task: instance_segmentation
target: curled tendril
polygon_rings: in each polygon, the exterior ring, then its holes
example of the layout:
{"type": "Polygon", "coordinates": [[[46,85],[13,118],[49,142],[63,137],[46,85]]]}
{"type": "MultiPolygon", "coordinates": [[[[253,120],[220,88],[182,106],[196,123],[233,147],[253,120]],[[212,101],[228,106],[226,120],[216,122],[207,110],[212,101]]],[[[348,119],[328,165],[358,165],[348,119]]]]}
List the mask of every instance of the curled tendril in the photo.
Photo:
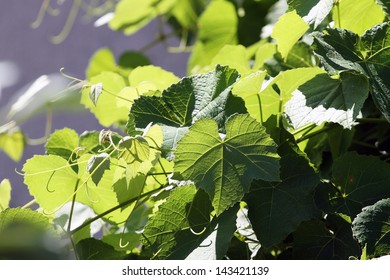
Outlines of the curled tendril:
{"type": "Polygon", "coordinates": [[[54,170],[50,176],[46,184],[46,189],[49,193],[53,193],[56,191],[54,190],[50,190],[49,186],[52,179],[56,171],[54,170]]]}
{"type": "Polygon", "coordinates": [[[196,232],[190,227],[191,234],[192,233],[195,235],[200,236],[201,235],[206,231],[207,227],[205,227],[201,230],[203,231],[197,232],[196,232]]]}

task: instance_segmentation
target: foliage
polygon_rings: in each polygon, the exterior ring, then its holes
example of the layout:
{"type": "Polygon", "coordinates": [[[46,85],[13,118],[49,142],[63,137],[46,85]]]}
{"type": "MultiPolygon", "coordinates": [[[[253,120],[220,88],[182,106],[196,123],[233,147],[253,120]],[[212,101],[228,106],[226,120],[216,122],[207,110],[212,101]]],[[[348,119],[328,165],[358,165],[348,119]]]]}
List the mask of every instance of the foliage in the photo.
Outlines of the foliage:
{"type": "MultiPolygon", "coordinates": [[[[11,185],[5,179],[0,185],[0,234],[8,235],[10,215],[25,217],[17,223],[43,221],[58,235],[71,241],[64,246],[79,259],[234,259],[238,258],[269,259],[353,259],[378,257],[389,254],[390,145],[390,81],[389,77],[390,45],[388,13],[390,7],[388,1],[362,1],[344,0],[232,1],[224,0],[146,1],[122,0],[116,5],[110,27],[130,36],[157,17],[169,24],[185,46],[191,45],[191,55],[188,64],[188,76],[181,78],[150,63],[142,53],[127,51],[117,62],[109,49],[100,49],[91,59],[81,93],[81,102],[97,119],[103,127],[101,131],[87,131],[80,135],[68,128],[56,131],[47,139],[46,155],[36,155],[25,163],[23,169],[24,181],[39,207],[37,211],[8,208],[11,185]],[[77,217],[76,205],[93,211],[94,215],[77,217]],[[98,236],[92,229],[97,222],[100,226],[98,236]]],[[[22,132],[8,132],[0,135],[2,148],[15,159],[20,158],[22,132]]]]}

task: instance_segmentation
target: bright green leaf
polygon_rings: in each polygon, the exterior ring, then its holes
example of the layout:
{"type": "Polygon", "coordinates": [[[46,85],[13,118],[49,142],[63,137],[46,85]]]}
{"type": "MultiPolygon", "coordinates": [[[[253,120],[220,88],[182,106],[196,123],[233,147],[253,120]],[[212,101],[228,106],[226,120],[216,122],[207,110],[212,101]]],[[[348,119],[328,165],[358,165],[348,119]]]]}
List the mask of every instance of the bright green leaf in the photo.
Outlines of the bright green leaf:
{"type": "Polygon", "coordinates": [[[36,155],[25,163],[22,170],[24,173],[24,182],[28,187],[30,194],[35,197],[37,202],[47,213],[51,213],[57,210],[64,205],[64,204],[72,199],[74,193],[75,187],[78,183],[78,177],[66,160],[59,156],[53,155],[45,155],[47,156],[36,155]]]}
{"type": "Polygon", "coordinates": [[[88,67],[86,71],[86,78],[89,80],[93,77],[107,71],[115,71],[116,67],[116,63],[115,58],[113,54],[110,49],[106,48],[102,48],[95,52],[91,58],[90,59],[88,67]]]}
{"type": "Polygon", "coordinates": [[[293,259],[314,260],[347,260],[352,256],[356,258],[360,256],[361,252],[360,247],[352,235],[351,224],[340,215],[334,214],[329,214],[326,218],[326,224],[322,221],[318,220],[303,222],[298,229],[293,235],[294,239],[293,252],[293,259]]]}
{"type": "Polygon", "coordinates": [[[95,105],[89,97],[90,88],[85,88],[82,92],[81,103],[85,105],[96,117],[102,125],[109,126],[115,123],[126,121],[131,102],[124,97],[119,96],[119,92],[126,87],[124,79],[118,74],[111,72],[104,72],[90,79],[90,84],[95,84],[102,83],[103,89],[95,105]]]}
{"type": "Polygon", "coordinates": [[[327,213],[335,212],[345,214],[353,218],[361,211],[363,207],[373,204],[382,198],[390,196],[390,165],[372,156],[359,155],[353,152],[349,152],[339,157],[334,163],[332,169],[332,179],[330,184],[323,184],[319,185],[316,195],[316,201],[319,207],[327,213]]]}
{"type": "Polygon", "coordinates": [[[277,183],[258,181],[253,181],[250,193],[243,199],[247,202],[248,208],[248,212],[251,223],[261,245],[267,248],[281,241],[285,238],[292,232],[297,229],[301,222],[309,220],[313,218],[318,214],[313,200],[315,189],[319,181],[319,177],[309,165],[306,159],[296,155],[291,154],[281,158],[281,182],[277,183]]]}
{"type": "Polygon", "coordinates": [[[375,3],[375,0],[343,0],[338,2],[333,11],[333,19],[336,27],[346,29],[351,31],[359,35],[361,35],[367,30],[378,24],[382,23],[384,19],[384,13],[381,7],[375,3]]]}
{"type": "Polygon", "coordinates": [[[367,78],[363,75],[352,72],[342,72],[339,78],[332,78],[325,74],[320,74],[299,87],[293,94],[293,96],[286,105],[285,111],[294,128],[297,129],[311,123],[319,125],[325,122],[332,122],[341,124],[345,128],[351,129],[362,108],[364,103],[368,96],[369,86],[367,78]]]}
{"type": "Polygon", "coordinates": [[[353,234],[362,246],[366,246],[366,253],[370,258],[388,255],[390,251],[390,198],[379,200],[375,205],[364,207],[361,213],[357,215],[352,224],[353,234]]]}
{"type": "Polygon", "coordinates": [[[271,58],[276,54],[277,50],[277,48],[276,44],[272,43],[268,43],[261,45],[256,52],[255,57],[255,63],[253,67],[254,70],[261,69],[265,68],[263,67],[266,61],[271,58]]]}
{"type": "Polygon", "coordinates": [[[281,16],[279,20],[275,25],[272,33],[272,37],[277,41],[277,47],[283,58],[286,58],[289,52],[297,41],[302,37],[309,28],[306,22],[294,11],[285,14],[281,16]],[[286,32],[286,27],[288,27],[288,32],[286,32]]]}
{"type": "Polygon", "coordinates": [[[222,48],[212,60],[210,66],[214,67],[217,65],[228,66],[236,70],[241,74],[245,74],[251,70],[249,66],[249,62],[247,58],[247,51],[245,47],[241,45],[233,46],[235,45],[227,45],[222,48]]]}
{"type": "Polygon", "coordinates": [[[75,130],[67,128],[63,128],[65,129],[57,130],[51,134],[45,146],[47,154],[56,155],[60,156],[64,159],[69,160],[74,152],[75,152],[79,145],[79,136],[75,130]]]}
{"type": "Polygon", "coordinates": [[[27,224],[45,229],[48,229],[50,225],[49,218],[38,212],[30,209],[12,208],[8,208],[0,213],[0,232],[4,231],[8,227],[14,224],[27,224]]]}
{"type": "Polygon", "coordinates": [[[1,181],[0,186],[0,212],[4,210],[9,207],[9,203],[11,199],[11,185],[9,180],[7,179],[5,179],[1,181]]]}
{"type": "Polygon", "coordinates": [[[215,0],[210,3],[200,17],[198,21],[199,30],[196,44],[189,60],[188,70],[192,73],[198,71],[205,66],[209,65],[212,59],[219,51],[223,47],[228,44],[236,44],[237,40],[237,28],[238,20],[235,8],[233,4],[225,0],[215,0]]]}
{"type": "Polygon", "coordinates": [[[193,180],[196,186],[205,190],[209,195],[217,215],[241,200],[244,194],[248,192],[252,179],[262,179],[268,181],[279,181],[279,157],[276,152],[276,145],[259,123],[248,115],[235,115],[228,119],[226,126],[226,136],[223,140],[218,133],[218,127],[215,121],[208,119],[201,119],[192,126],[189,131],[180,141],[176,150],[174,171],[185,180],[193,180]]]}
{"type": "Polygon", "coordinates": [[[196,30],[198,17],[200,13],[205,5],[206,0],[182,0],[176,2],[172,11],[172,15],[176,18],[183,27],[190,30],[196,30]]]}
{"type": "Polygon", "coordinates": [[[2,133],[0,135],[0,150],[3,150],[11,159],[15,161],[19,161],[22,157],[25,144],[25,140],[24,135],[21,131],[17,131],[2,133]]]}
{"type": "MultiPolygon", "coordinates": [[[[154,91],[158,90],[161,91],[165,89],[171,85],[179,81],[179,78],[174,75],[173,73],[166,71],[159,67],[155,66],[144,66],[135,68],[129,75],[129,80],[130,86],[141,88],[146,88],[149,90],[154,91]]],[[[143,94],[143,91],[139,92],[143,94]]]]}

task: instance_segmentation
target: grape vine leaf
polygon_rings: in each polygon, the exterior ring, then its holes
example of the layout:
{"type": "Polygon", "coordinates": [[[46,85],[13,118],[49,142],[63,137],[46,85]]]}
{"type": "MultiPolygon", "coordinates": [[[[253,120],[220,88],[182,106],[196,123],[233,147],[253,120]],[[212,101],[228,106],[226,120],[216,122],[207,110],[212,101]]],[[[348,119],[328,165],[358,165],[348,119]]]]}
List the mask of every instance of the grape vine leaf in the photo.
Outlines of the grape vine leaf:
{"type": "Polygon", "coordinates": [[[286,103],[285,110],[293,127],[297,129],[311,123],[320,125],[324,122],[331,122],[338,123],[345,128],[351,129],[362,108],[364,103],[368,96],[369,90],[369,84],[367,78],[363,75],[350,71],[340,73],[340,78],[333,78],[328,76],[328,74],[320,74],[316,76],[302,85],[297,90],[293,92],[293,97],[286,103]]]}
{"type": "Polygon", "coordinates": [[[137,87],[149,85],[148,90],[152,90],[156,91],[157,90],[161,91],[165,89],[171,85],[179,81],[179,78],[171,72],[165,70],[160,67],[150,65],[146,66],[136,67],[129,75],[129,82],[130,86],[137,87]]]}
{"type": "Polygon", "coordinates": [[[99,183],[105,171],[105,170],[110,169],[110,158],[108,154],[106,153],[102,153],[97,155],[92,155],[88,161],[87,166],[87,172],[90,174],[93,181],[97,186],[99,183]]]}
{"type": "Polygon", "coordinates": [[[265,79],[267,73],[259,71],[241,79],[233,86],[232,93],[244,99],[245,105],[249,114],[261,123],[265,122],[271,116],[283,112],[286,102],[291,98],[293,91],[297,89],[302,84],[315,77],[317,74],[324,73],[324,71],[317,67],[309,67],[305,68],[300,68],[284,71],[278,74],[274,79],[267,81],[265,79]],[[279,92],[275,92],[274,86],[278,88],[279,92]]]}
{"type": "Polygon", "coordinates": [[[279,159],[276,144],[265,131],[264,127],[246,113],[245,115],[233,115],[226,121],[226,136],[221,138],[218,132],[218,124],[212,119],[201,119],[194,124],[179,142],[175,153],[174,178],[193,181],[197,187],[205,190],[211,198],[217,216],[243,198],[244,194],[248,192],[253,179],[262,179],[266,181],[279,181],[279,159]]]}
{"type": "Polygon", "coordinates": [[[153,257],[157,259],[221,259],[226,254],[232,237],[235,230],[235,221],[238,208],[233,207],[218,217],[214,217],[210,219],[212,209],[210,201],[207,194],[202,190],[198,190],[192,185],[177,188],[173,190],[166,201],[159,208],[155,215],[152,216],[145,228],[142,240],[146,247],[153,253],[153,257]]]}
{"type": "Polygon", "coordinates": [[[382,6],[382,8],[387,15],[389,15],[390,13],[390,1],[388,0],[376,0],[376,3],[382,6]]]}
{"type": "Polygon", "coordinates": [[[353,221],[352,226],[353,233],[356,239],[358,240],[362,247],[366,246],[366,254],[371,258],[379,257],[384,255],[388,255],[390,250],[390,198],[383,199],[370,206],[364,207],[361,213],[360,212],[353,221]]]}
{"type": "Polygon", "coordinates": [[[296,10],[299,15],[309,24],[313,24],[315,30],[319,26],[332,10],[334,4],[334,0],[287,0],[288,5],[290,10],[296,10]]]}
{"type": "Polygon", "coordinates": [[[198,25],[199,29],[198,33],[198,37],[188,63],[188,72],[191,73],[197,72],[202,68],[209,65],[213,57],[218,53],[220,49],[229,44],[233,45],[237,43],[237,33],[238,17],[233,3],[225,0],[217,0],[210,2],[206,9],[201,15],[198,21],[198,25]]]}
{"type": "Polygon", "coordinates": [[[332,74],[336,74],[340,71],[345,70],[353,70],[366,75],[369,79],[372,90],[371,94],[376,105],[389,122],[390,120],[390,85],[388,77],[390,74],[390,47],[389,49],[390,40],[389,23],[384,23],[374,27],[366,32],[360,37],[352,32],[344,29],[327,29],[325,33],[313,32],[314,40],[313,46],[316,54],[326,69],[332,74]]]}
{"type": "Polygon", "coordinates": [[[249,64],[248,55],[248,51],[244,46],[240,45],[226,45],[220,50],[212,60],[210,65],[214,67],[217,65],[229,66],[231,68],[236,70],[243,75],[251,71],[249,64]]]}
{"type": "Polygon", "coordinates": [[[293,259],[316,260],[347,260],[352,256],[356,258],[360,257],[361,253],[360,247],[356,240],[353,238],[351,226],[350,222],[345,219],[342,215],[334,214],[328,214],[325,221],[317,220],[307,221],[302,223],[293,235],[294,240],[293,251],[293,259]]]}
{"type": "Polygon", "coordinates": [[[109,27],[115,30],[119,30],[123,31],[125,35],[130,35],[136,32],[150,22],[154,18],[160,14],[164,14],[170,11],[173,7],[175,3],[175,0],[161,0],[163,1],[149,0],[140,1],[136,0],[122,0],[116,5],[113,19],[109,23],[109,27]]]}
{"type": "Polygon", "coordinates": [[[9,207],[9,203],[11,199],[11,185],[9,180],[7,179],[3,179],[0,183],[0,212],[8,208],[9,207]]]}
{"type": "Polygon", "coordinates": [[[78,258],[82,260],[120,260],[125,258],[126,254],[125,252],[121,252],[117,251],[110,245],[100,240],[92,238],[88,238],[82,240],[76,244],[76,248],[75,249],[77,253],[78,258]]]}
{"type": "Polygon", "coordinates": [[[318,216],[318,211],[315,206],[314,199],[315,188],[319,182],[319,177],[309,164],[305,158],[294,154],[289,154],[282,157],[280,161],[281,167],[281,182],[266,182],[258,180],[253,182],[249,193],[244,198],[248,206],[248,213],[251,223],[261,245],[268,248],[283,240],[289,234],[297,229],[301,222],[306,221],[318,216]]]}
{"type": "Polygon", "coordinates": [[[81,103],[93,113],[101,124],[107,127],[115,123],[121,122],[125,122],[131,104],[129,100],[122,96],[117,96],[126,85],[125,81],[120,75],[113,72],[104,72],[91,78],[90,83],[91,85],[102,83],[103,89],[95,105],[93,101],[90,97],[90,90],[87,86],[82,92],[81,97],[81,103]]]}
{"type": "Polygon", "coordinates": [[[0,150],[3,150],[11,159],[15,161],[19,161],[22,157],[25,144],[25,139],[24,135],[21,131],[17,130],[18,131],[11,131],[3,133],[0,133],[0,150]]]}
{"type": "Polygon", "coordinates": [[[235,112],[242,113],[247,112],[241,99],[232,95],[230,89],[239,76],[236,70],[217,65],[214,71],[204,74],[199,74],[184,78],[177,83],[172,85],[162,92],[162,96],[142,96],[134,102],[130,111],[129,122],[133,116],[136,127],[143,128],[152,122],[161,125],[164,133],[164,139],[163,150],[170,150],[175,147],[176,143],[185,132],[186,128],[199,119],[204,118],[214,118],[222,130],[226,119],[235,112]]]}
{"type": "Polygon", "coordinates": [[[327,213],[342,213],[349,216],[353,219],[361,211],[363,207],[373,204],[384,197],[390,197],[390,190],[387,185],[390,185],[390,165],[380,160],[376,157],[372,156],[359,155],[353,151],[345,154],[336,159],[332,167],[332,179],[330,184],[320,184],[316,192],[316,202],[320,209],[327,213]]]}
{"type": "Polygon", "coordinates": [[[51,134],[45,146],[47,154],[56,155],[60,156],[65,159],[69,160],[74,152],[75,152],[79,145],[79,137],[76,131],[72,129],[68,128],[63,128],[65,129],[57,130],[51,134]]]}
{"type": "Polygon", "coordinates": [[[12,224],[25,223],[46,229],[49,229],[50,225],[49,218],[38,212],[30,209],[14,208],[8,208],[0,213],[0,232],[4,230],[12,224]]]}
{"type": "Polygon", "coordinates": [[[336,27],[341,27],[345,29],[349,30],[359,35],[361,35],[367,30],[378,24],[382,23],[384,19],[384,13],[381,7],[372,0],[361,0],[357,1],[353,0],[342,0],[344,1],[339,1],[337,5],[334,9],[333,16],[333,20],[336,27]]]}
{"type": "Polygon", "coordinates": [[[283,58],[286,58],[289,52],[295,44],[305,33],[309,28],[306,22],[294,11],[287,13],[280,17],[278,21],[275,25],[272,33],[272,37],[277,41],[277,47],[283,58]],[[290,31],[286,32],[286,27],[287,25],[290,31]]]}

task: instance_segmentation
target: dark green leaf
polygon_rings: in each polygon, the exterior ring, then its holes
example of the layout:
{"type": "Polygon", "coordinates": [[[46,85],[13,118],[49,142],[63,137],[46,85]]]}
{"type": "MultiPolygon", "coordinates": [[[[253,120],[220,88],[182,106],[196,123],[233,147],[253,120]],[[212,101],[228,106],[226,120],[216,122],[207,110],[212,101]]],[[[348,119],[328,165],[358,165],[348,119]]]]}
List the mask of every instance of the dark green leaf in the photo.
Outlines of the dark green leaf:
{"type": "Polygon", "coordinates": [[[307,82],[301,86],[293,93],[293,97],[286,103],[285,110],[294,128],[297,129],[311,123],[320,125],[324,122],[332,122],[341,124],[345,128],[351,128],[359,114],[368,95],[369,86],[367,78],[363,75],[348,71],[340,73],[339,79],[329,77],[327,74],[320,74],[307,82]]]}
{"type": "Polygon", "coordinates": [[[334,163],[332,169],[332,181],[328,184],[320,184],[316,193],[316,202],[319,207],[327,213],[342,213],[348,215],[353,219],[361,211],[363,207],[373,204],[384,197],[390,197],[390,166],[387,162],[380,161],[377,157],[360,155],[354,152],[349,152],[339,157],[334,163]]]}
{"type": "Polygon", "coordinates": [[[108,154],[106,153],[102,153],[97,155],[93,155],[88,161],[87,168],[87,170],[91,175],[92,180],[97,186],[100,181],[104,173],[107,169],[110,169],[110,158],[108,154]]]}
{"type": "Polygon", "coordinates": [[[375,205],[365,207],[361,213],[357,215],[352,224],[352,228],[354,235],[361,245],[362,247],[366,246],[366,252],[369,257],[378,257],[388,255],[390,251],[390,198],[379,200],[375,205]]]}
{"type": "Polygon", "coordinates": [[[280,162],[281,166],[281,182],[277,183],[258,181],[253,181],[250,193],[244,199],[248,205],[248,214],[257,237],[261,245],[267,248],[281,241],[298,227],[301,222],[305,221],[317,216],[318,212],[314,204],[314,191],[319,181],[319,177],[309,165],[306,159],[297,155],[290,154],[281,158],[280,162]]]}
{"type": "Polygon", "coordinates": [[[196,186],[205,190],[210,196],[217,215],[241,200],[244,194],[249,191],[250,185],[253,179],[262,179],[268,181],[279,181],[279,157],[276,152],[276,145],[259,123],[248,115],[234,115],[226,122],[226,137],[222,140],[218,133],[218,127],[215,121],[208,119],[202,119],[195,123],[181,140],[175,153],[175,163],[174,170],[177,176],[182,176],[184,180],[193,180],[196,186]]]}
{"type": "Polygon", "coordinates": [[[188,127],[196,121],[202,118],[214,118],[222,131],[226,119],[232,114],[237,112],[242,113],[246,111],[243,101],[239,98],[232,95],[230,91],[231,87],[239,76],[236,71],[227,67],[217,66],[214,71],[204,74],[200,74],[184,78],[177,83],[164,90],[161,97],[157,96],[142,96],[135,101],[131,109],[131,113],[134,117],[136,126],[144,128],[151,122],[165,126],[164,131],[169,134],[165,136],[166,140],[163,146],[167,149],[172,149],[183,134],[183,127],[188,127]]]}
{"type": "Polygon", "coordinates": [[[373,100],[378,108],[387,119],[390,120],[390,83],[388,78],[390,74],[390,41],[389,22],[376,26],[366,32],[361,38],[357,35],[349,31],[341,29],[330,29],[323,33],[318,33],[314,34],[314,47],[316,53],[327,70],[333,73],[343,70],[353,70],[366,75],[370,80],[372,91],[373,100]]]}
{"type": "Polygon", "coordinates": [[[294,259],[315,260],[346,260],[350,257],[360,257],[361,251],[359,245],[353,237],[350,223],[341,216],[335,214],[331,214],[327,216],[325,221],[316,220],[304,222],[300,225],[298,229],[293,235],[294,239],[293,254],[294,259]]]}
{"type": "Polygon", "coordinates": [[[89,239],[84,239],[80,241],[80,242],[76,244],[76,252],[79,259],[84,260],[119,260],[123,259],[127,255],[123,252],[116,251],[113,247],[107,244],[100,240],[97,240],[93,238],[87,238],[89,239]]]}
{"type": "Polygon", "coordinates": [[[326,18],[333,8],[334,0],[287,0],[288,5],[290,10],[296,10],[299,15],[309,24],[314,24],[314,29],[316,29],[321,22],[326,18]]]}

